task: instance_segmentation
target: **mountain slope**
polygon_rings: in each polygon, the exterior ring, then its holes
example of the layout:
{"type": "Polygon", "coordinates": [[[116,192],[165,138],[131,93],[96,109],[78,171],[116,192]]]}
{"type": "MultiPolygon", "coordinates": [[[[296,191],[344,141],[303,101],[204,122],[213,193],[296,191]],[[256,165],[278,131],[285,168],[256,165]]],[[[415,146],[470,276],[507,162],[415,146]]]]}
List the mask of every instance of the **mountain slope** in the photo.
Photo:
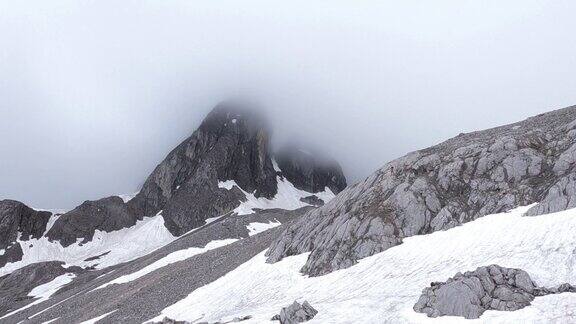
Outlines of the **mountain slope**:
{"type": "Polygon", "coordinates": [[[522,122],[478,132],[463,134],[433,147],[408,154],[387,164],[365,180],[348,188],[328,204],[307,214],[297,222],[291,225],[271,247],[268,253],[268,262],[278,262],[284,257],[307,252],[311,252],[302,270],[305,274],[321,275],[353,265],[360,259],[383,251],[402,242],[407,237],[451,228],[489,214],[510,210],[515,207],[540,202],[528,211],[528,215],[537,215],[576,207],[576,174],[573,169],[576,158],[576,107],[570,107],[530,118],[522,122]]]}

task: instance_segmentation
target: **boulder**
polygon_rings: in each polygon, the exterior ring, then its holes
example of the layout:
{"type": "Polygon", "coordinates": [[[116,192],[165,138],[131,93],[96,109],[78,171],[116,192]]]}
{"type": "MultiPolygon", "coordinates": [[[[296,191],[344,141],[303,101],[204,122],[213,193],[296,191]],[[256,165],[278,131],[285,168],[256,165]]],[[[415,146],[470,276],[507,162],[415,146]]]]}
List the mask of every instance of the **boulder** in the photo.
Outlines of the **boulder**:
{"type": "Polygon", "coordinates": [[[280,314],[273,317],[272,320],[279,320],[281,324],[293,324],[305,322],[310,320],[317,315],[318,311],[311,306],[306,300],[301,304],[296,301],[291,305],[286,307],[281,310],[280,314]]]}
{"type": "Polygon", "coordinates": [[[480,267],[475,270],[463,274],[459,273],[445,282],[435,282],[423,290],[422,294],[414,308],[415,312],[426,313],[429,317],[450,316],[459,316],[468,319],[479,318],[486,310],[513,311],[529,306],[535,297],[564,292],[576,292],[576,288],[567,283],[554,288],[543,288],[536,285],[525,271],[518,269],[506,268],[494,265],[484,267],[480,267]]]}

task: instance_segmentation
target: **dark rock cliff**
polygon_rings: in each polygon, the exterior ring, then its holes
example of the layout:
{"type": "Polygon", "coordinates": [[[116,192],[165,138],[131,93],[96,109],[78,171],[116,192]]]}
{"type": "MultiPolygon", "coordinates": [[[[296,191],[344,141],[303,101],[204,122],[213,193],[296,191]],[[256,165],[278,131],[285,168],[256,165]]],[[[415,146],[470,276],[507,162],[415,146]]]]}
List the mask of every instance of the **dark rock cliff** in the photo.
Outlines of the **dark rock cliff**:
{"type": "Polygon", "coordinates": [[[528,215],[537,215],[576,207],[576,173],[573,168],[576,157],[576,107],[570,107],[530,118],[522,122],[478,132],[463,134],[433,147],[411,153],[399,159],[392,161],[363,181],[346,189],[328,204],[310,212],[286,229],[282,236],[272,245],[268,253],[268,262],[275,262],[286,256],[307,252],[311,253],[302,271],[311,275],[320,275],[355,264],[359,259],[381,252],[402,242],[402,238],[450,228],[485,215],[506,211],[521,205],[541,203],[529,210],[528,215]]]}
{"type": "Polygon", "coordinates": [[[0,250],[5,250],[0,257],[0,267],[9,262],[14,262],[20,260],[22,256],[22,250],[19,243],[15,243],[19,235],[22,242],[33,238],[40,238],[44,234],[48,222],[52,213],[45,211],[37,211],[32,209],[20,202],[12,200],[2,200],[0,203],[0,250]]]}
{"type": "Polygon", "coordinates": [[[326,158],[301,150],[294,146],[287,146],[276,153],[275,158],[279,167],[284,175],[296,188],[314,193],[322,191],[327,187],[334,193],[337,194],[346,188],[346,180],[340,166],[336,161],[326,158]]]}

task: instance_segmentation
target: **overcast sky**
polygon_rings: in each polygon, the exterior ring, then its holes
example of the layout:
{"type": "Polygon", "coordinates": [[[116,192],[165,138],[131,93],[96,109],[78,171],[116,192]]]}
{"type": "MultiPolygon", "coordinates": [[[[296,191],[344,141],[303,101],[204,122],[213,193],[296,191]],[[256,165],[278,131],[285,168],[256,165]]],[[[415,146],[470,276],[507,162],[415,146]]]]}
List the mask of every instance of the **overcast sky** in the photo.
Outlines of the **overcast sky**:
{"type": "Polygon", "coordinates": [[[541,112],[576,104],[576,1],[497,0],[311,1],[177,1],[171,0],[153,1],[5,0],[0,2],[0,198],[17,199],[39,208],[70,208],[87,199],[136,191],[153,168],[177,144],[192,133],[209,110],[220,100],[235,96],[248,96],[263,103],[275,128],[275,143],[296,139],[321,148],[340,161],[351,182],[358,181],[392,159],[464,132],[516,121],[541,112]]]}

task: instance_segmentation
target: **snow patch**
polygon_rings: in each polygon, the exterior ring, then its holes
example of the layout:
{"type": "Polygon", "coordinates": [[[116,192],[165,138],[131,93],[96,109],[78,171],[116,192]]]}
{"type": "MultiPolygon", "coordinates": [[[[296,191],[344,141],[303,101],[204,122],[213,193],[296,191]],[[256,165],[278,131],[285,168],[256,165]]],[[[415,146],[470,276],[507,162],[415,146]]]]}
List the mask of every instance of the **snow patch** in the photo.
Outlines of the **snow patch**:
{"type": "Polygon", "coordinates": [[[276,172],[282,172],[275,159],[272,160],[273,167],[276,172]]]}
{"type": "Polygon", "coordinates": [[[277,221],[272,221],[268,223],[263,223],[255,222],[251,223],[246,227],[249,231],[249,236],[252,236],[281,225],[281,223],[277,221]]]}
{"type": "Polygon", "coordinates": [[[81,239],[76,243],[64,248],[58,241],[50,242],[46,236],[36,239],[32,239],[22,242],[23,257],[21,261],[7,264],[0,269],[0,276],[7,274],[32,263],[48,261],[64,261],[67,267],[72,265],[84,267],[93,266],[99,269],[120,263],[126,262],[147,254],[173,241],[177,238],[166,229],[162,216],[158,215],[153,217],[144,218],[131,227],[112,232],[96,231],[93,238],[90,242],[80,245],[81,239]],[[88,258],[103,254],[108,251],[112,251],[96,260],[84,261],[88,258]]]}
{"type": "MultiPolygon", "coordinates": [[[[245,323],[257,323],[268,322],[270,318],[295,300],[308,300],[320,313],[310,322],[321,323],[437,323],[463,322],[463,318],[447,317],[432,319],[413,311],[412,307],[417,301],[423,289],[435,281],[444,281],[460,272],[474,270],[478,267],[493,264],[526,270],[539,286],[555,286],[562,283],[576,283],[576,273],[572,269],[576,262],[574,233],[576,229],[576,209],[535,217],[522,217],[529,207],[520,207],[511,212],[486,216],[472,222],[444,231],[406,238],[402,244],[370,257],[361,260],[354,266],[319,277],[307,277],[298,272],[307,260],[308,254],[292,256],[274,264],[268,264],[263,252],[221,278],[196,290],[184,299],[165,309],[156,319],[160,320],[165,316],[178,320],[225,321],[236,316],[251,314],[253,318],[245,323]]],[[[486,311],[479,320],[466,320],[466,323],[496,322],[503,323],[548,322],[552,321],[569,322],[576,320],[576,294],[567,293],[536,298],[531,306],[514,312],[486,311]]]]}
{"type": "Polygon", "coordinates": [[[218,183],[219,188],[230,190],[235,186],[243,192],[246,197],[246,201],[240,203],[240,205],[233,211],[239,215],[245,215],[254,213],[253,209],[272,209],[276,208],[288,210],[293,210],[311,205],[299,200],[302,198],[314,195],[326,202],[334,198],[334,194],[327,186],[323,192],[313,193],[298,189],[291,183],[287,180],[279,176],[277,178],[278,193],[271,199],[262,197],[256,198],[253,193],[249,193],[245,191],[232,180],[223,181],[218,183]]]}

